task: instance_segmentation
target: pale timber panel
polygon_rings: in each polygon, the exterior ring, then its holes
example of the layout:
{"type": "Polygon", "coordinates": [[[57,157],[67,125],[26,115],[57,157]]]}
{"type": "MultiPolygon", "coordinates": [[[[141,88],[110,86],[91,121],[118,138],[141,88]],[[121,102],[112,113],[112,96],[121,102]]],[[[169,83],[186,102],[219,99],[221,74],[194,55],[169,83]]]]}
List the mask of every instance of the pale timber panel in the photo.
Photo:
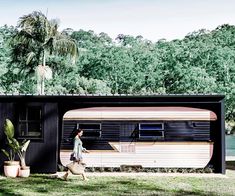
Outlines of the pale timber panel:
{"type": "Polygon", "coordinates": [[[181,120],[179,121],[186,120],[200,120],[205,121],[216,120],[217,118],[216,114],[210,110],[194,108],[186,107],[94,107],[92,108],[86,108],[71,110],[65,113],[64,120],[128,120],[126,121],[133,120],[181,120]]]}
{"type": "MultiPolygon", "coordinates": [[[[146,144],[135,144],[135,151],[129,152],[96,151],[92,151],[88,154],[84,154],[84,160],[88,167],[120,167],[120,165],[141,165],[144,167],[166,167],[193,168],[202,168],[206,166],[210,160],[212,156],[213,147],[213,143],[205,142],[206,143],[200,142],[199,144],[195,143],[196,144],[190,143],[172,144],[168,143],[162,144],[144,145],[146,144]]],[[[65,165],[69,163],[70,151],[61,151],[60,156],[62,164],[65,165]]],[[[118,150],[122,148],[119,147],[124,144],[113,143],[112,145],[118,150]]]]}

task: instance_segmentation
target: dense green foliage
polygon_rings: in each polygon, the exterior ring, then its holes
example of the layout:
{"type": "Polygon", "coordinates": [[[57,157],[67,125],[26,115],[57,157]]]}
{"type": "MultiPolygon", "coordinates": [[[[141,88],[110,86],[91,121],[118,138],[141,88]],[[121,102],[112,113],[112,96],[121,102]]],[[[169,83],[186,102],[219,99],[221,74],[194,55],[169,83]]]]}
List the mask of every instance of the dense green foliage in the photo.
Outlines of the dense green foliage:
{"type": "MultiPolygon", "coordinates": [[[[45,91],[47,94],[70,93],[131,94],[146,94],[161,93],[180,94],[217,93],[226,95],[226,118],[231,121],[235,116],[235,26],[227,25],[222,25],[212,31],[201,30],[188,34],[183,40],[177,40],[167,41],[163,39],[156,42],[149,41],[140,36],[135,37],[121,34],[113,41],[106,33],[95,34],[93,31],[90,31],[66,29],[61,33],[76,41],[79,49],[79,56],[75,64],[72,64],[70,60],[52,53],[48,53],[46,65],[52,69],[53,73],[53,79],[45,81],[46,85],[45,91]]],[[[36,82],[35,66],[29,66],[26,62],[30,48],[19,48],[21,44],[15,44],[13,38],[21,31],[15,27],[4,26],[0,28],[0,79],[1,83],[0,88],[1,93],[36,93],[36,82]]],[[[37,45],[33,45],[36,52],[37,45]]]]}

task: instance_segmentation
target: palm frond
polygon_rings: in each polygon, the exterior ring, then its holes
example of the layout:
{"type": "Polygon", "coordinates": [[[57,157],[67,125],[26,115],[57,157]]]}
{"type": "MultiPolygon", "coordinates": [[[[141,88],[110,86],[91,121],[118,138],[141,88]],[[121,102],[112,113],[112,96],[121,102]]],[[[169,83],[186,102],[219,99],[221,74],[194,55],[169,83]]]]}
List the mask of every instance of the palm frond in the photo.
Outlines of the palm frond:
{"type": "Polygon", "coordinates": [[[33,59],[36,55],[34,52],[30,52],[29,54],[28,52],[26,63],[26,65],[29,65],[33,59]]]}
{"type": "Polygon", "coordinates": [[[50,27],[50,32],[49,33],[50,37],[56,36],[58,33],[59,22],[58,19],[54,19],[49,21],[50,27]]]}
{"type": "Polygon", "coordinates": [[[20,18],[18,22],[18,27],[21,28],[21,31],[24,31],[31,35],[36,40],[41,41],[39,42],[44,42],[46,37],[50,34],[50,24],[46,17],[43,13],[36,11],[33,12],[33,13],[20,17],[20,18]]]}
{"type": "Polygon", "coordinates": [[[65,56],[70,55],[74,62],[78,55],[78,48],[75,40],[72,39],[64,35],[59,35],[55,37],[54,36],[53,42],[53,46],[55,53],[59,54],[57,55],[65,56]]]}

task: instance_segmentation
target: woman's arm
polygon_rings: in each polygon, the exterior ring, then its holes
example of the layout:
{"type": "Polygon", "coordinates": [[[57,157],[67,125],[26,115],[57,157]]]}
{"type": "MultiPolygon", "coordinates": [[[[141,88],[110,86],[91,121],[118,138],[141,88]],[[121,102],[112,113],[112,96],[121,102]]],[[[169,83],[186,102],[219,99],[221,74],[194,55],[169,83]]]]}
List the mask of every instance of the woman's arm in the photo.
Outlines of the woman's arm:
{"type": "Polygon", "coordinates": [[[85,150],[84,152],[86,153],[90,153],[90,151],[86,149],[85,150]]]}
{"type": "Polygon", "coordinates": [[[78,155],[78,148],[79,142],[75,137],[74,141],[74,145],[73,152],[75,158],[78,159],[79,158],[78,155]]]}
{"type": "Polygon", "coordinates": [[[89,152],[86,148],[82,147],[82,152],[89,153],[89,152]]]}

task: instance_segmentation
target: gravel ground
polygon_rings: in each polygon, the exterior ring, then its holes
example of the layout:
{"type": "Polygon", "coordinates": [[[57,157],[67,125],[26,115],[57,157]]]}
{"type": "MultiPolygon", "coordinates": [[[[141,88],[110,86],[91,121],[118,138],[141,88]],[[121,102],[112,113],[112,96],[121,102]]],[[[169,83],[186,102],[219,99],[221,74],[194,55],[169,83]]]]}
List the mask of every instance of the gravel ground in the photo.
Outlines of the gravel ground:
{"type": "MultiPolygon", "coordinates": [[[[230,173],[233,172],[235,175],[235,171],[229,170],[226,175],[221,174],[209,173],[153,173],[141,172],[135,173],[115,172],[86,172],[87,177],[91,176],[98,176],[96,177],[103,176],[119,177],[121,176],[128,177],[141,176],[164,177],[164,176],[168,177],[172,176],[173,177],[188,177],[211,178],[228,178],[230,173]]],[[[52,177],[57,175],[60,176],[62,176],[66,173],[64,172],[58,172],[55,174],[50,175],[52,176],[52,177]]],[[[76,175],[71,175],[71,177],[76,177],[76,175]]]]}

